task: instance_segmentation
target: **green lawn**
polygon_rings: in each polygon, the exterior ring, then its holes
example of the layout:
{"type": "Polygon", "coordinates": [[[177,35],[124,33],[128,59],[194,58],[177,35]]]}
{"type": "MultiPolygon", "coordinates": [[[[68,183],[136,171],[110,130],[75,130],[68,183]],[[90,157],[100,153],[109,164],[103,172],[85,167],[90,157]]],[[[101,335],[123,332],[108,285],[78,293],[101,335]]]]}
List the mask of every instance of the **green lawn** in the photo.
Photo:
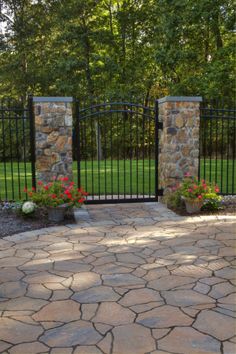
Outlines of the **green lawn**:
{"type": "MultiPolygon", "coordinates": [[[[117,194],[115,195],[133,194],[134,196],[138,194],[144,195],[154,194],[155,182],[154,184],[155,172],[154,160],[149,161],[147,160],[132,161],[132,163],[128,160],[124,161],[122,160],[104,161],[104,160],[99,163],[96,161],[81,162],[81,185],[91,194],[117,194]]],[[[23,190],[26,185],[31,189],[31,163],[16,163],[0,163],[0,200],[17,200],[25,197],[23,190]]],[[[212,160],[210,165],[210,159],[205,159],[205,179],[213,181],[216,179],[222,193],[226,193],[230,194],[236,192],[236,162],[234,165],[234,176],[233,174],[233,160],[223,160],[221,165],[221,160],[212,160]],[[234,192],[233,190],[233,176],[234,177],[234,192]],[[227,188],[227,179],[228,181],[228,191],[227,188]]],[[[74,182],[77,182],[77,162],[73,163],[74,182]]],[[[201,160],[201,178],[204,178],[204,160],[201,160]]]]}

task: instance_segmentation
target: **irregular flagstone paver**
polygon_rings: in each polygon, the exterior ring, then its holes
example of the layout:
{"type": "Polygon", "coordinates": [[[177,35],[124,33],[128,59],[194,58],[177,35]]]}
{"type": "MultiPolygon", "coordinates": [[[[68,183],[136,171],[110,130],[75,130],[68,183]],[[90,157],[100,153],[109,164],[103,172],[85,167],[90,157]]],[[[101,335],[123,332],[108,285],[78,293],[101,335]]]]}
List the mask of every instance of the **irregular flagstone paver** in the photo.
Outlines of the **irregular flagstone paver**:
{"type": "Polygon", "coordinates": [[[133,306],[139,304],[143,304],[151,302],[162,301],[162,299],[157,291],[150,289],[145,288],[143,289],[132,290],[125,294],[119,302],[121,305],[126,306],[133,306]]]}
{"type": "Polygon", "coordinates": [[[32,316],[34,320],[39,321],[51,321],[68,322],[80,319],[81,314],[80,310],[80,306],[77,302],[70,300],[66,300],[64,301],[55,301],[47,305],[34,315],[32,316]]]}
{"type": "Polygon", "coordinates": [[[93,303],[105,301],[117,301],[120,297],[111,287],[103,286],[99,286],[92,288],[76,293],[72,296],[72,298],[80,303],[93,303]]]}
{"type": "Polygon", "coordinates": [[[103,354],[100,349],[96,348],[98,347],[90,346],[78,346],[77,348],[76,346],[74,353],[72,354],[103,354]]]}
{"type": "Polygon", "coordinates": [[[235,342],[234,334],[235,308],[236,263],[235,258],[235,216],[218,215],[179,217],[158,203],[138,203],[140,204],[92,205],[88,206],[86,220],[80,220],[78,224],[33,231],[7,237],[0,240],[0,352],[25,354],[29,353],[56,354],[158,354],[167,353],[190,354],[233,354],[235,342]]]}
{"type": "MultiPolygon", "coordinates": [[[[223,297],[231,293],[232,293],[236,292],[236,287],[226,282],[222,282],[224,283],[217,284],[213,286],[212,285],[212,289],[209,293],[209,296],[214,297],[212,298],[218,299],[223,297]]],[[[236,297],[236,294],[235,295],[236,297]]]]}
{"type": "Polygon", "coordinates": [[[25,354],[34,354],[46,352],[48,351],[48,347],[41,343],[37,342],[31,342],[33,343],[29,343],[19,344],[11,348],[9,351],[10,354],[20,354],[24,353],[25,354]]]}
{"type": "Polygon", "coordinates": [[[46,331],[44,335],[40,337],[41,341],[51,347],[69,347],[77,345],[89,345],[95,344],[100,341],[102,337],[94,328],[90,322],[84,321],[74,321],[63,326],[46,331]]]}
{"type": "Polygon", "coordinates": [[[168,304],[176,306],[187,306],[203,304],[211,304],[215,302],[215,300],[208,296],[203,294],[201,294],[192,290],[175,290],[173,291],[162,291],[161,293],[162,295],[165,299],[167,303],[168,304]]]}
{"type": "Polygon", "coordinates": [[[38,326],[26,324],[16,320],[8,318],[1,318],[0,325],[1,340],[14,344],[22,343],[23,342],[29,342],[33,341],[37,339],[39,335],[43,333],[43,328],[40,326],[38,326]]]}
{"type": "Polygon", "coordinates": [[[147,285],[150,289],[151,288],[158,290],[167,290],[175,288],[183,285],[190,284],[195,284],[193,283],[197,280],[191,277],[177,276],[173,275],[169,275],[160,278],[157,280],[150,281],[147,285]]]}
{"type": "Polygon", "coordinates": [[[82,319],[85,320],[91,320],[91,318],[95,316],[97,308],[98,308],[98,304],[97,303],[93,303],[91,304],[83,304],[81,308],[82,315],[82,319]]]}
{"type": "Polygon", "coordinates": [[[0,268],[0,284],[6,282],[11,281],[15,281],[19,280],[24,277],[24,273],[20,271],[16,268],[12,267],[3,267],[5,268],[0,268]]]}
{"type": "Polygon", "coordinates": [[[0,302],[0,310],[33,310],[37,311],[49,302],[39,299],[33,299],[29,297],[19,297],[19,298],[8,300],[9,301],[0,302]]]}
{"type": "Polygon", "coordinates": [[[155,342],[151,335],[151,331],[138,324],[130,324],[116,327],[112,331],[114,337],[113,350],[113,354],[129,353],[142,354],[153,351],[156,347],[155,342]]]}
{"type": "Polygon", "coordinates": [[[158,340],[158,348],[167,352],[176,353],[176,352],[183,354],[220,354],[221,352],[220,346],[220,342],[210,336],[200,333],[196,330],[192,328],[180,327],[175,327],[167,336],[162,339],[158,340]]]}
{"type": "Polygon", "coordinates": [[[102,302],[99,307],[96,315],[93,319],[93,322],[97,322],[114,326],[130,323],[134,322],[135,316],[133,312],[114,302],[102,302]]]}
{"type": "Polygon", "coordinates": [[[26,289],[27,287],[25,283],[18,281],[16,282],[7,282],[1,285],[0,286],[0,297],[7,298],[16,298],[22,296],[26,293],[26,289]]]}
{"type": "Polygon", "coordinates": [[[197,317],[197,319],[193,325],[193,327],[200,330],[200,331],[213,336],[214,337],[220,340],[225,340],[231,338],[235,333],[235,321],[234,319],[230,317],[214,311],[208,310],[204,311],[202,311],[197,317]]]}
{"type": "Polygon", "coordinates": [[[107,333],[105,336],[97,345],[102,351],[106,353],[110,353],[111,351],[112,342],[112,338],[111,333],[107,333]]]}
{"type": "Polygon", "coordinates": [[[74,275],[72,284],[71,286],[72,290],[77,291],[86,290],[84,289],[89,289],[89,288],[101,285],[101,279],[99,275],[93,272],[81,272],[83,273],[78,273],[74,275]]]}
{"type": "Polygon", "coordinates": [[[189,326],[193,323],[193,319],[186,315],[180,310],[179,309],[172,306],[166,306],[162,306],[152,310],[139,315],[136,321],[138,323],[150,328],[164,328],[174,326],[189,326]]]}
{"type": "Polygon", "coordinates": [[[102,278],[104,282],[105,285],[114,286],[124,286],[128,287],[134,285],[144,284],[145,282],[143,279],[133,275],[129,274],[115,274],[111,275],[103,275],[102,278]]]}

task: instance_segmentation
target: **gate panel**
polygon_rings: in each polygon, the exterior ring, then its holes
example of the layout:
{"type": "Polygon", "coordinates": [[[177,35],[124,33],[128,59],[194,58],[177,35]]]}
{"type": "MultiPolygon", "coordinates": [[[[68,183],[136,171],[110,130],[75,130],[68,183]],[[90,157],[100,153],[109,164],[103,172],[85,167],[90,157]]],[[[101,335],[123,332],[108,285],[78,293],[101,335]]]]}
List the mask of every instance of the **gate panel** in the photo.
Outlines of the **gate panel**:
{"type": "Polygon", "coordinates": [[[78,145],[77,155],[78,161],[78,179],[81,186],[89,193],[88,202],[95,203],[149,201],[157,199],[158,192],[157,183],[157,151],[156,130],[158,127],[158,118],[157,109],[136,104],[124,102],[113,102],[95,105],[77,111],[78,135],[77,143],[78,145]]]}

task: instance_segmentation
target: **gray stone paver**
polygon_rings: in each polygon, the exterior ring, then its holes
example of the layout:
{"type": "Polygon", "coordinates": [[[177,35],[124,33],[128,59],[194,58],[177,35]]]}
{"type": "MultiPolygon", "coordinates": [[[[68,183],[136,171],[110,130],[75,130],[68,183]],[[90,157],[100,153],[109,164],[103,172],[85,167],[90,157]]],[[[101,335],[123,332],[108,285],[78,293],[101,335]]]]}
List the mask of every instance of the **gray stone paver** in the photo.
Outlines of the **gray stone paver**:
{"type": "Polygon", "coordinates": [[[43,229],[6,237],[0,241],[0,352],[8,354],[18,353],[83,354],[144,354],[148,353],[193,354],[213,353],[230,354],[235,353],[235,341],[236,264],[235,260],[236,216],[210,216],[179,217],[159,203],[146,203],[145,204],[99,205],[86,207],[89,212],[77,213],[77,225],[72,225],[43,229]]]}

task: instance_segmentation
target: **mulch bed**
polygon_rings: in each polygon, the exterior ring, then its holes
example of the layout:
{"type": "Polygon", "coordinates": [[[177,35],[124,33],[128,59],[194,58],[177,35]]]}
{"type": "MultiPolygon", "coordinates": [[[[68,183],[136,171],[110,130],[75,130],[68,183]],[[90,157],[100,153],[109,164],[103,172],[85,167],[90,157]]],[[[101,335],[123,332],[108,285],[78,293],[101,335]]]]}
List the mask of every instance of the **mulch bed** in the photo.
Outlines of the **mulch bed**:
{"type": "Polygon", "coordinates": [[[52,222],[47,219],[47,215],[41,211],[37,211],[34,216],[30,217],[25,217],[18,215],[12,211],[4,211],[0,210],[0,238],[22,232],[34,230],[47,227],[55,226],[59,226],[67,224],[71,224],[75,222],[73,215],[71,214],[66,215],[64,221],[59,223],[52,222]]]}

